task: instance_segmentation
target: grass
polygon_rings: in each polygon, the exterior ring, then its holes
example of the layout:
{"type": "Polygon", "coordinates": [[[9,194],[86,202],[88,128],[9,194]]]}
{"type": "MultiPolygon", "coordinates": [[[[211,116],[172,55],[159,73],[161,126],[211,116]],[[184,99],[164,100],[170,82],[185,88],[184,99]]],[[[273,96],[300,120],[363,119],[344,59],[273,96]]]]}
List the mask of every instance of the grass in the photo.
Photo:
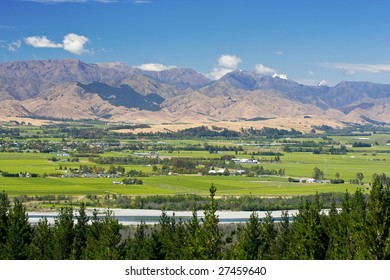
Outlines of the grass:
{"type": "Polygon", "coordinates": [[[263,168],[274,169],[285,168],[287,176],[308,177],[312,176],[313,168],[317,167],[324,171],[326,178],[334,178],[337,172],[341,175],[339,177],[349,181],[351,179],[356,178],[356,173],[361,172],[366,176],[366,181],[371,181],[371,175],[375,173],[381,173],[390,174],[390,154],[378,154],[375,156],[370,155],[372,154],[365,155],[357,153],[350,153],[346,155],[314,155],[310,153],[286,153],[281,159],[282,163],[265,163],[263,168]]]}
{"type": "MultiPolygon", "coordinates": [[[[56,154],[32,153],[0,153],[0,170],[9,172],[10,173],[16,173],[23,172],[36,173],[40,175],[44,173],[50,174],[51,173],[61,172],[59,169],[60,165],[64,168],[79,168],[80,165],[87,165],[91,166],[96,165],[103,166],[107,171],[110,166],[109,164],[101,165],[88,161],[88,158],[80,158],[80,162],[75,162],[59,161],[53,162],[48,159],[56,156],[56,154]]],[[[132,169],[139,170],[146,172],[152,172],[152,166],[130,165],[123,165],[127,171],[132,169]]],[[[128,154],[123,154],[111,152],[104,155],[105,156],[112,156],[116,157],[125,156],[128,154]]],[[[62,160],[66,160],[66,157],[63,157],[62,160]]]]}
{"type": "MultiPolygon", "coordinates": [[[[219,196],[225,195],[236,196],[242,195],[275,196],[287,196],[312,194],[316,192],[354,192],[358,186],[347,184],[339,185],[288,183],[287,178],[275,177],[265,177],[251,178],[243,176],[231,176],[227,177],[211,176],[153,176],[142,178],[144,185],[114,185],[112,181],[122,179],[64,178],[10,178],[0,177],[0,191],[5,190],[10,196],[27,195],[57,195],[84,196],[89,193],[99,195],[110,193],[130,195],[164,195],[193,193],[203,195],[208,195],[211,182],[217,186],[219,196]]],[[[285,169],[286,176],[299,177],[311,177],[314,166],[323,170],[327,179],[335,178],[337,172],[347,183],[351,179],[356,178],[356,173],[361,172],[365,175],[364,182],[370,182],[373,173],[384,173],[390,176],[390,147],[382,145],[388,139],[390,135],[373,135],[372,138],[379,141],[382,146],[374,146],[370,148],[356,149],[346,155],[315,155],[311,153],[283,153],[280,163],[263,162],[262,166],[266,169],[285,169]],[[389,153],[374,153],[377,149],[389,153]]],[[[0,153],[0,170],[12,173],[27,172],[39,174],[61,172],[58,167],[78,168],[80,164],[93,165],[99,165],[88,161],[88,158],[80,158],[80,162],[52,162],[48,160],[57,154],[23,153],[0,153]]],[[[159,156],[203,158],[219,158],[223,155],[229,154],[242,158],[250,158],[251,154],[245,155],[242,151],[237,155],[233,152],[223,152],[219,154],[211,154],[207,151],[183,151],[170,153],[161,151],[159,156]]],[[[180,146],[187,144],[204,144],[199,140],[162,140],[161,141],[180,146]]],[[[281,147],[260,147],[243,145],[244,149],[249,153],[264,150],[271,150],[276,151],[281,147]]],[[[152,166],[130,165],[124,165],[126,170],[135,169],[148,173],[152,172],[152,166]]],[[[100,156],[120,157],[130,155],[130,151],[122,152],[107,152],[100,156]]],[[[234,145],[233,141],[209,141],[210,145],[234,145]]],[[[353,136],[347,137],[340,137],[335,140],[345,143],[355,142],[353,136]]],[[[255,156],[255,159],[271,160],[274,156],[255,156]]],[[[103,165],[107,170],[110,165],[103,165]]]]}
{"type": "Polygon", "coordinates": [[[286,178],[267,177],[251,178],[240,176],[231,177],[197,176],[151,176],[151,177],[142,178],[144,185],[116,185],[112,183],[113,179],[101,178],[97,179],[91,178],[6,178],[0,177],[0,189],[5,191],[11,196],[15,196],[27,194],[32,196],[39,195],[60,195],[83,196],[89,193],[99,195],[111,193],[135,196],[138,195],[159,195],[190,194],[208,195],[210,187],[212,183],[217,187],[219,196],[255,195],[264,196],[285,196],[313,194],[317,192],[343,192],[346,190],[354,192],[358,186],[349,184],[341,185],[288,183],[286,178]]]}

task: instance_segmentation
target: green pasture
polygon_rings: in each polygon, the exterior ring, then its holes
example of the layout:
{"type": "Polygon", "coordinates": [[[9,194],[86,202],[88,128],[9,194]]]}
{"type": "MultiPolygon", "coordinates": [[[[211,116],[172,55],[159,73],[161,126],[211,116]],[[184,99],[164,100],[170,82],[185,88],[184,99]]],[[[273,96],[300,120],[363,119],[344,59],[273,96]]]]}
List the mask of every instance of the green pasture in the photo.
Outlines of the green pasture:
{"type": "MultiPolygon", "coordinates": [[[[285,153],[281,157],[281,163],[267,163],[266,161],[272,159],[274,156],[255,156],[256,159],[264,160],[262,166],[266,169],[276,169],[285,168],[286,175],[296,177],[310,177],[315,166],[324,171],[326,179],[333,179],[338,172],[342,178],[348,181],[355,177],[356,173],[361,172],[366,176],[364,181],[369,182],[373,173],[381,173],[390,174],[390,153],[360,153],[356,152],[345,155],[315,155],[311,153],[285,153]]],[[[59,172],[60,164],[63,168],[78,168],[80,164],[87,165],[99,165],[88,161],[88,158],[80,158],[80,162],[71,162],[61,161],[53,162],[48,159],[57,156],[55,154],[31,153],[0,153],[0,170],[11,173],[26,172],[41,174],[59,172]]],[[[234,154],[234,152],[224,152],[216,154],[211,154],[206,151],[176,151],[171,153],[160,152],[160,156],[201,158],[219,158],[223,155],[228,154],[234,154]]],[[[151,172],[153,167],[142,165],[124,165],[126,170],[134,169],[146,172],[151,172]]],[[[109,152],[102,155],[103,157],[109,156],[120,157],[129,155],[128,153],[116,152],[109,152]]],[[[242,157],[250,158],[250,155],[245,155],[241,153],[236,157],[244,158],[242,157]]],[[[104,168],[108,169],[110,165],[103,165],[104,168]]],[[[61,159],[66,161],[66,158],[61,159]]]]}
{"type": "MultiPolygon", "coordinates": [[[[91,166],[95,165],[102,166],[107,170],[110,166],[109,164],[101,165],[91,162],[86,158],[80,158],[79,162],[75,162],[59,161],[53,162],[48,159],[56,157],[56,154],[34,153],[0,153],[0,170],[5,171],[9,173],[15,173],[24,172],[35,173],[41,175],[44,173],[50,174],[51,173],[61,172],[59,169],[61,165],[64,170],[65,167],[70,168],[79,168],[80,165],[87,165],[91,166]]],[[[152,172],[152,167],[143,165],[122,165],[126,171],[133,169],[145,172],[152,172]]],[[[111,153],[104,156],[109,156],[120,157],[119,153],[111,153]]],[[[62,160],[66,160],[66,157],[60,157],[62,160]]],[[[124,154],[120,156],[125,156],[128,154],[124,154]]],[[[65,174],[65,170],[61,171],[65,174]]]]}
{"type": "Polygon", "coordinates": [[[221,156],[228,154],[234,155],[234,152],[226,151],[228,152],[214,153],[210,153],[207,151],[174,151],[170,153],[171,152],[164,151],[160,151],[158,152],[159,156],[168,157],[177,157],[196,158],[221,158],[221,156]]]}
{"type": "Polygon", "coordinates": [[[23,172],[36,173],[41,175],[46,172],[46,173],[55,172],[55,169],[59,167],[60,163],[56,162],[54,163],[48,160],[56,155],[55,154],[35,153],[0,153],[0,170],[5,171],[11,173],[16,173],[23,172]]]}
{"type": "Polygon", "coordinates": [[[349,184],[341,185],[288,183],[286,178],[263,177],[259,178],[251,178],[240,176],[233,177],[195,176],[152,176],[143,178],[143,185],[119,185],[113,184],[113,180],[119,179],[95,178],[9,178],[0,177],[0,190],[5,190],[10,196],[27,195],[59,195],[82,196],[89,194],[103,195],[108,193],[128,195],[158,195],[191,194],[208,195],[211,184],[214,183],[217,188],[217,196],[255,195],[262,196],[288,196],[313,194],[316,192],[343,192],[346,190],[354,192],[358,186],[349,184]]]}
{"type": "MultiPolygon", "coordinates": [[[[12,196],[23,195],[60,195],[83,196],[89,193],[99,195],[110,193],[133,195],[157,195],[184,194],[193,193],[203,195],[208,194],[212,182],[218,187],[217,196],[227,195],[236,196],[242,195],[275,196],[284,196],[312,194],[316,192],[343,192],[347,190],[353,193],[358,186],[347,184],[340,185],[289,183],[287,177],[311,177],[314,166],[324,171],[326,179],[334,179],[337,172],[347,183],[351,179],[356,178],[356,173],[361,172],[365,175],[363,182],[370,183],[372,174],[381,173],[390,174],[390,147],[382,145],[369,148],[357,148],[352,152],[345,155],[315,155],[311,153],[283,153],[280,163],[267,163],[273,156],[255,156],[255,159],[265,160],[260,164],[266,169],[277,169],[284,168],[286,177],[264,177],[251,178],[243,176],[194,176],[190,175],[164,176],[153,176],[142,178],[144,185],[120,185],[112,184],[114,180],[119,181],[123,179],[89,178],[10,178],[0,177],[0,191],[4,190],[12,196]],[[365,152],[374,151],[379,149],[388,153],[365,152]]],[[[0,153],[0,170],[12,173],[26,172],[40,174],[47,173],[66,172],[59,170],[60,166],[70,168],[77,168],[81,165],[99,165],[81,157],[80,162],[50,161],[57,154],[31,153],[0,153]]],[[[164,151],[159,152],[160,156],[202,158],[219,158],[224,155],[230,154],[240,158],[251,158],[251,152],[262,151],[278,151],[281,147],[269,147],[243,146],[248,155],[241,152],[237,155],[233,152],[223,152],[211,155],[208,151],[175,151],[171,153],[164,151]]],[[[131,169],[140,170],[148,174],[152,174],[152,166],[138,165],[123,165],[127,172],[131,169]]],[[[165,140],[160,140],[175,145],[204,143],[198,140],[165,140]]],[[[102,157],[123,157],[132,154],[131,150],[121,152],[105,152],[102,157]]],[[[215,141],[207,143],[213,145],[226,144],[228,147],[235,144],[231,142],[215,141]]],[[[374,135],[380,144],[387,141],[387,135],[374,135]]],[[[353,137],[339,139],[350,143],[353,137]]],[[[107,170],[110,165],[102,165],[107,170]]],[[[60,160],[66,160],[65,156],[60,160]]]]}
{"type": "Polygon", "coordinates": [[[331,136],[331,138],[343,144],[351,144],[355,142],[358,142],[369,143],[373,145],[376,141],[377,142],[381,145],[386,145],[386,141],[390,140],[390,135],[388,134],[371,134],[373,135],[365,136],[331,136]]]}
{"type": "Polygon", "coordinates": [[[281,158],[281,163],[263,163],[262,166],[266,169],[274,169],[285,168],[286,175],[296,177],[310,177],[312,174],[314,166],[325,172],[325,178],[330,179],[335,178],[335,174],[338,172],[340,174],[340,178],[349,181],[349,179],[356,178],[356,173],[361,172],[365,175],[365,182],[371,182],[371,175],[375,173],[384,173],[390,176],[390,154],[385,153],[374,156],[371,154],[348,153],[347,155],[315,155],[311,153],[286,153],[281,158]]]}

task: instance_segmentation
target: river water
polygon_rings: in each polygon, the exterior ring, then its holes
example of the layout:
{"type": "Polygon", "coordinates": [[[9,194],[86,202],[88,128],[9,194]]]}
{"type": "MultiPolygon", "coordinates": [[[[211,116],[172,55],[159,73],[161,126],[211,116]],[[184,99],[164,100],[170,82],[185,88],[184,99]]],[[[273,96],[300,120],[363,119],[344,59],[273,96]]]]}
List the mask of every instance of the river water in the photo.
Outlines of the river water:
{"type": "MultiPolygon", "coordinates": [[[[122,225],[135,225],[140,224],[142,220],[147,224],[157,224],[163,211],[158,210],[140,209],[109,209],[115,217],[122,225]]],[[[253,212],[249,211],[217,211],[220,223],[245,223],[253,212]]],[[[57,219],[58,212],[28,212],[29,222],[35,226],[41,218],[46,217],[49,223],[50,224],[54,224],[56,217],[57,219]]],[[[168,216],[174,216],[177,221],[182,220],[184,221],[192,217],[192,211],[166,211],[168,216]]],[[[280,221],[282,213],[282,211],[272,211],[272,216],[276,222],[280,221]]],[[[98,209],[98,218],[104,218],[106,209],[98,209]]],[[[297,209],[288,211],[290,218],[298,213],[297,209]]],[[[259,218],[264,218],[266,214],[266,211],[257,211],[259,218]]],[[[198,218],[204,217],[203,211],[197,211],[198,218]]],[[[87,210],[87,215],[92,218],[92,211],[87,210]]],[[[78,214],[76,211],[75,216],[78,214]]]]}

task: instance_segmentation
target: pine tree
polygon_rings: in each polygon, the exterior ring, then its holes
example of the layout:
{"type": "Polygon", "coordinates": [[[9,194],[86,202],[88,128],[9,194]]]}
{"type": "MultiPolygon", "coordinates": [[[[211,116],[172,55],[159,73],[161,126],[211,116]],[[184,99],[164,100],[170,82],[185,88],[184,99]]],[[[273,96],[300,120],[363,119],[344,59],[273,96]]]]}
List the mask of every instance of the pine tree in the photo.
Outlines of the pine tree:
{"type": "Polygon", "coordinates": [[[58,216],[55,222],[54,235],[55,239],[54,246],[54,258],[61,260],[66,260],[71,258],[72,247],[74,240],[74,230],[73,211],[73,207],[68,207],[64,208],[61,208],[58,216]]]}
{"type": "Polygon", "coordinates": [[[89,229],[87,235],[86,247],[84,251],[83,258],[86,259],[92,260],[94,259],[98,259],[98,244],[101,232],[102,223],[99,219],[97,210],[96,209],[93,211],[93,215],[91,221],[91,225],[87,228],[89,229]]]}
{"type": "Polygon", "coordinates": [[[385,251],[387,241],[390,237],[390,184],[387,184],[388,180],[385,175],[380,176],[375,174],[373,177],[372,189],[368,200],[367,209],[367,222],[368,238],[370,253],[373,259],[390,259],[390,252],[385,251]]]}
{"type": "Polygon", "coordinates": [[[260,227],[260,221],[257,213],[253,212],[250,216],[249,220],[246,222],[246,226],[241,232],[239,237],[237,247],[238,245],[238,253],[237,257],[240,259],[254,260],[258,258],[259,247],[260,247],[262,240],[261,232],[260,227]]]}
{"type": "Polygon", "coordinates": [[[276,242],[277,232],[275,226],[274,220],[270,211],[267,211],[265,217],[260,225],[260,230],[262,238],[262,241],[259,248],[258,257],[261,259],[274,259],[275,257],[273,254],[274,247],[276,242]]]}
{"type": "Polygon", "coordinates": [[[338,212],[336,208],[336,203],[334,199],[333,198],[331,205],[331,207],[328,214],[328,217],[323,217],[323,222],[324,220],[325,227],[327,234],[329,237],[329,245],[327,250],[326,257],[328,259],[337,259],[338,252],[340,249],[339,225],[339,216],[338,212]]]}
{"type": "Polygon", "coordinates": [[[0,195],[0,259],[6,258],[3,254],[5,250],[4,249],[4,248],[7,238],[8,222],[9,218],[8,216],[10,204],[8,197],[4,190],[0,195]]]}
{"type": "Polygon", "coordinates": [[[166,212],[167,211],[163,210],[161,216],[160,215],[158,234],[159,242],[161,245],[161,251],[162,259],[166,260],[169,259],[175,259],[174,254],[177,249],[173,241],[174,241],[173,238],[176,225],[174,218],[175,217],[169,217],[166,212]]]}
{"type": "Polygon", "coordinates": [[[123,253],[124,247],[121,243],[120,225],[117,219],[113,216],[111,211],[107,210],[106,214],[103,220],[101,221],[98,219],[96,210],[94,211],[91,225],[87,240],[84,258],[88,259],[97,260],[117,260],[123,258],[123,253]]]}
{"type": "Polygon", "coordinates": [[[318,194],[316,194],[312,202],[307,200],[301,202],[299,209],[299,213],[295,217],[291,227],[292,233],[290,245],[288,252],[289,252],[288,258],[301,260],[303,259],[314,260],[325,259],[328,243],[326,232],[322,221],[321,214],[322,204],[320,203],[318,194]]]}
{"type": "Polygon", "coordinates": [[[354,245],[350,249],[350,255],[354,257],[351,259],[366,259],[370,258],[369,254],[369,250],[367,242],[367,202],[365,196],[361,190],[357,190],[353,196],[351,200],[350,225],[351,230],[349,235],[351,239],[349,243],[354,245]]]}
{"type": "Polygon", "coordinates": [[[288,245],[290,238],[290,225],[289,216],[287,211],[282,211],[281,220],[277,228],[277,235],[274,247],[272,251],[273,251],[273,255],[275,259],[279,259],[279,260],[288,258],[287,257],[287,252],[289,244],[288,245]]]}
{"type": "Polygon", "coordinates": [[[222,256],[222,244],[223,246],[222,238],[222,234],[219,228],[219,219],[217,214],[216,216],[217,207],[217,203],[215,199],[216,188],[213,183],[209,189],[210,193],[210,201],[205,207],[202,229],[203,233],[202,234],[202,245],[204,250],[202,258],[210,260],[215,259],[220,259],[222,256]]]}
{"type": "Polygon", "coordinates": [[[20,201],[16,200],[14,205],[12,209],[9,214],[8,228],[7,235],[8,237],[5,245],[6,257],[7,259],[18,260],[27,259],[28,255],[28,250],[32,235],[32,230],[31,226],[28,221],[28,216],[25,208],[20,201]]]}
{"type": "Polygon", "coordinates": [[[100,234],[98,244],[98,249],[99,255],[98,253],[97,259],[108,260],[120,260],[123,256],[123,249],[121,245],[120,225],[118,221],[112,214],[110,211],[107,211],[105,218],[102,222],[100,234]]]}
{"type": "Polygon", "coordinates": [[[188,258],[191,259],[197,260],[202,259],[203,254],[203,249],[205,249],[201,246],[202,234],[202,230],[200,222],[197,216],[197,212],[194,208],[192,215],[192,217],[186,224],[188,236],[188,258]]]}
{"type": "Polygon", "coordinates": [[[180,219],[176,224],[175,229],[173,235],[173,241],[172,239],[173,246],[177,249],[173,249],[174,253],[173,258],[178,260],[189,259],[189,236],[184,222],[180,219]]]}
{"type": "Polygon", "coordinates": [[[151,255],[151,259],[154,260],[164,260],[165,256],[165,255],[162,248],[163,248],[163,244],[161,240],[160,232],[156,224],[152,230],[152,231],[150,240],[152,249],[151,255]]]}
{"type": "Polygon", "coordinates": [[[330,244],[328,252],[328,258],[333,259],[342,259],[346,260],[361,259],[365,259],[369,258],[368,250],[366,242],[367,242],[366,233],[366,202],[365,197],[361,190],[358,188],[352,197],[347,191],[345,194],[342,203],[342,208],[338,216],[337,236],[333,235],[333,239],[330,240],[330,244]]]}
{"type": "Polygon", "coordinates": [[[53,241],[54,236],[52,228],[49,225],[46,217],[39,220],[38,225],[35,226],[31,243],[29,249],[29,259],[40,260],[48,260],[53,259],[53,247],[54,239],[53,241]]]}
{"type": "Polygon", "coordinates": [[[151,239],[147,235],[146,230],[146,226],[144,221],[137,225],[136,231],[132,239],[130,235],[126,241],[125,252],[126,250],[126,259],[135,260],[147,260],[152,259],[152,254],[151,239]]]}
{"type": "Polygon", "coordinates": [[[87,244],[88,225],[89,219],[85,211],[85,205],[86,204],[82,203],[79,210],[79,214],[77,217],[77,222],[75,226],[74,227],[74,239],[72,253],[72,258],[77,260],[81,259],[87,244]]]}

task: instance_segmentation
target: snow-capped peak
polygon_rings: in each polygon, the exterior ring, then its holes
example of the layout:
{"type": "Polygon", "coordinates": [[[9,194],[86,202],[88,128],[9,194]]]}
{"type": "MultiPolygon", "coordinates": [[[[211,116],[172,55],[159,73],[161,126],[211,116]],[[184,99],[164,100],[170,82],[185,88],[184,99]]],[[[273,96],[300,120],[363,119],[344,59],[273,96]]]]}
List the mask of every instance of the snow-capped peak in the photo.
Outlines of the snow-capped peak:
{"type": "Polygon", "coordinates": [[[325,86],[329,87],[330,86],[328,82],[325,80],[323,80],[319,82],[318,86],[325,86]]]}
{"type": "Polygon", "coordinates": [[[277,77],[281,79],[286,80],[288,79],[287,75],[275,73],[276,74],[273,74],[272,78],[276,78],[277,77]]]}

